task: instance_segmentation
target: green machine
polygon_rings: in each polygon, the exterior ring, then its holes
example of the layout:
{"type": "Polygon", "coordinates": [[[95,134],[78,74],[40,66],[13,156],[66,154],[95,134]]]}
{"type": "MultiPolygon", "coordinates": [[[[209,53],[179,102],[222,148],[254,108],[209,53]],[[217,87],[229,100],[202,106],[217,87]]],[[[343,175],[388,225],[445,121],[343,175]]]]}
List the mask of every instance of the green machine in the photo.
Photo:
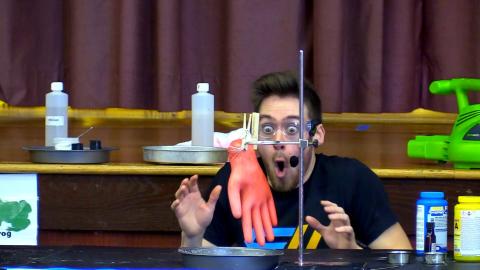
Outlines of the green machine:
{"type": "Polygon", "coordinates": [[[459,113],[456,119],[450,136],[444,135],[418,136],[408,142],[408,156],[414,158],[420,158],[434,160],[441,162],[452,162],[455,168],[464,169],[480,168],[480,104],[470,105],[468,100],[467,91],[480,91],[480,79],[462,78],[456,78],[448,80],[442,80],[431,82],[429,89],[431,93],[444,95],[452,93],[456,94],[459,113]]]}

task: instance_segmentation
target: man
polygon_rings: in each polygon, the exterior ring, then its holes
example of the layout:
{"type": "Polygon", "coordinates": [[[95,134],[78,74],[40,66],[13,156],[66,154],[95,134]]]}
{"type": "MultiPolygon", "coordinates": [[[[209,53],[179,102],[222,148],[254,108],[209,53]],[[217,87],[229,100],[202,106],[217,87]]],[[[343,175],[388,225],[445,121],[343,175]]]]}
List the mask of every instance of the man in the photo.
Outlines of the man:
{"type": "MultiPolygon", "coordinates": [[[[367,246],[373,249],[411,249],[410,243],[405,233],[389,206],[387,196],[379,179],[371,170],[357,160],[316,154],[314,147],[307,147],[304,152],[305,173],[304,178],[304,212],[308,226],[304,231],[305,248],[318,248],[357,249],[367,246]]],[[[208,201],[204,201],[199,192],[196,175],[183,180],[175,195],[176,199],[171,206],[177,216],[182,232],[182,246],[245,246],[240,220],[234,218],[229,206],[229,199],[226,191],[231,170],[230,163],[226,163],[213,180],[208,201]]],[[[282,141],[298,141],[299,132],[303,132],[310,141],[317,140],[320,146],[324,143],[325,131],[321,121],[321,102],[310,83],[306,82],[304,86],[304,121],[320,123],[309,130],[300,131],[298,84],[296,76],[288,72],[266,74],[253,83],[253,103],[256,112],[260,113],[259,140],[282,141]]],[[[299,157],[299,146],[291,144],[258,145],[259,163],[265,172],[273,196],[278,217],[278,226],[274,229],[275,241],[270,247],[277,248],[298,248],[298,227],[298,190],[299,166],[290,163],[291,157],[299,157]]]]}

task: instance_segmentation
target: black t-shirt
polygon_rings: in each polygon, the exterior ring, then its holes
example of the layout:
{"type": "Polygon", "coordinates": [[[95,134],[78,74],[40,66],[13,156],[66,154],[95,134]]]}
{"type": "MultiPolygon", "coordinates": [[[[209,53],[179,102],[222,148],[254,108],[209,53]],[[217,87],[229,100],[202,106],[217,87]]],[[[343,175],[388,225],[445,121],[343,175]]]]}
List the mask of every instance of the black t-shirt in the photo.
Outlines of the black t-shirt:
{"type": "MultiPolygon", "coordinates": [[[[397,222],[396,218],[389,205],[386,193],[380,180],[370,169],[360,162],[354,159],[317,154],[314,169],[309,179],[304,185],[304,215],[313,216],[323,224],[327,226],[330,222],[320,203],[320,200],[328,200],[342,207],[349,216],[357,240],[367,245],[373,241],[388,228],[397,222]]],[[[241,220],[234,218],[231,212],[227,193],[227,185],[230,172],[230,164],[226,163],[224,167],[219,171],[213,180],[208,192],[207,198],[215,185],[222,185],[222,191],[215,209],[213,220],[206,230],[204,238],[217,246],[245,246],[241,224],[241,220]]],[[[275,239],[273,243],[267,243],[266,247],[279,249],[288,248],[298,248],[298,189],[287,192],[279,192],[272,190],[272,194],[275,202],[278,220],[278,226],[274,228],[275,239]]],[[[321,238],[320,234],[314,230],[304,221],[304,248],[327,248],[326,244],[321,238]]],[[[256,243],[246,245],[250,247],[259,247],[256,243]]],[[[259,159],[260,166],[264,169],[261,159],[259,159]]]]}

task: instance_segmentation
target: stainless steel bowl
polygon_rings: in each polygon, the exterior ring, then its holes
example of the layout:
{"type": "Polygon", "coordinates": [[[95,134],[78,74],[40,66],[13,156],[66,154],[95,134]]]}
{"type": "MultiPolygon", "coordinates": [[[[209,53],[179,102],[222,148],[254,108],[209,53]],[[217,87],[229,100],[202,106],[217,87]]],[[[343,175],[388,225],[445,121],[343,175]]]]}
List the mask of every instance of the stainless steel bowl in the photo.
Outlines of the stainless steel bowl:
{"type": "Polygon", "coordinates": [[[214,147],[192,146],[145,146],[143,149],[143,157],[144,161],[165,164],[202,164],[223,163],[227,161],[227,150],[223,148],[214,147]]]}
{"type": "Polygon", "coordinates": [[[410,257],[412,253],[411,251],[397,250],[393,251],[390,251],[388,254],[388,262],[391,264],[395,264],[399,265],[408,264],[410,260],[410,257]]]}
{"type": "Polygon", "coordinates": [[[425,263],[428,264],[434,265],[437,264],[444,264],[446,260],[446,253],[442,252],[426,252],[424,255],[425,263]]]}
{"type": "Polygon", "coordinates": [[[182,255],[184,266],[188,268],[202,269],[237,270],[243,269],[258,270],[269,270],[273,269],[278,265],[280,256],[283,255],[283,251],[279,250],[256,249],[237,247],[214,247],[208,248],[179,248],[178,250],[182,255]]]}

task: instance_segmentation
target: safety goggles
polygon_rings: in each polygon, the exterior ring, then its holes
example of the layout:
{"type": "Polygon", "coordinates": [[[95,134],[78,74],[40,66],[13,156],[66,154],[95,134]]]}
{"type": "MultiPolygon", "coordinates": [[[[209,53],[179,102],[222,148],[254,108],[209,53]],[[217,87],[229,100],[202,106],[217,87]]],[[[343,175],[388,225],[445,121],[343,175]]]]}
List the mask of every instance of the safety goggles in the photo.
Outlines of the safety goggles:
{"type": "MultiPolygon", "coordinates": [[[[259,139],[263,140],[298,141],[300,136],[300,121],[296,119],[285,119],[279,123],[268,121],[260,122],[259,127],[259,139]],[[283,139],[277,139],[277,134],[281,134],[283,135],[283,139]]],[[[315,134],[317,126],[321,123],[319,120],[309,120],[304,124],[305,129],[305,133],[311,137],[315,134]]]]}

